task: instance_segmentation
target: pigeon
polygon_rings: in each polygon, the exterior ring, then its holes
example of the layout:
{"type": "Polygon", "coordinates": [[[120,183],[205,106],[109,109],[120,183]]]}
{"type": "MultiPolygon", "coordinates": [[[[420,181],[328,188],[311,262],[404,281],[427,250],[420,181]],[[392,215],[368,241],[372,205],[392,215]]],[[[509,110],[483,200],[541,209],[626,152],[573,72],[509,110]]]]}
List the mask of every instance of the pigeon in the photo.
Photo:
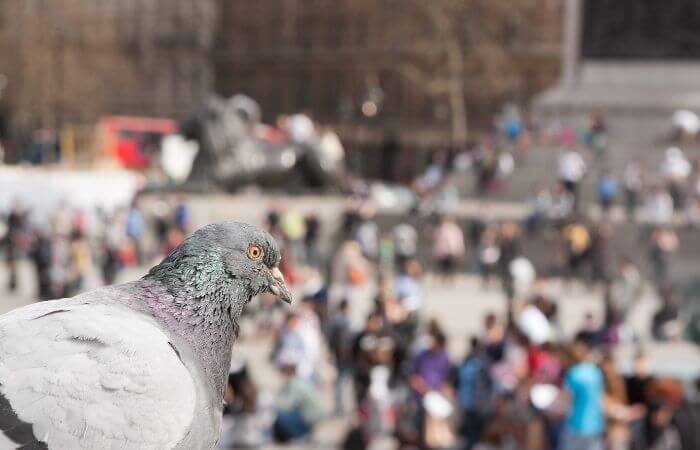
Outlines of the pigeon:
{"type": "Polygon", "coordinates": [[[229,368],[233,343],[238,333],[238,322],[244,306],[258,293],[269,292],[290,304],[292,296],[279,269],[280,252],[276,242],[268,233],[250,225],[234,222],[223,222],[206,226],[196,231],[140,280],[92,290],[74,297],[37,303],[14,310],[0,316],[0,448],[76,450],[81,449],[212,449],[218,442],[225,384],[229,368]]]}

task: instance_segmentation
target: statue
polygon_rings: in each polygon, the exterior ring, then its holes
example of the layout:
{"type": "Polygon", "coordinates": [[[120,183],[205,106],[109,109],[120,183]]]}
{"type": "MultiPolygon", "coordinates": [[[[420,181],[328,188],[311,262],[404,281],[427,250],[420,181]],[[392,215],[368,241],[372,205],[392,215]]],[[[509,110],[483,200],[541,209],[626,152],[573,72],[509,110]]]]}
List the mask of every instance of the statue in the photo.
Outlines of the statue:
{"type": "Polygon", "coordinates": [[[320,136],[313,136],[303,140],[293,139],[277,142],[261,137],[257,131],[261,126],[260,121],[261,115],[259,105],[251,98],[240,94],[227,99],[217,95],[210,95],[195,113],[181,123],[181,131],[186,139],[198,141],[199,151],[195,158],[186,186],[198,190],[207,190],[221,189],[233,191],[246,185],[253,184],[265,187],[284,187],[288,189],[313,188],[342,188],[345,170],[344,155],[338,156],[337,151],[328,152],[320,136]]]}

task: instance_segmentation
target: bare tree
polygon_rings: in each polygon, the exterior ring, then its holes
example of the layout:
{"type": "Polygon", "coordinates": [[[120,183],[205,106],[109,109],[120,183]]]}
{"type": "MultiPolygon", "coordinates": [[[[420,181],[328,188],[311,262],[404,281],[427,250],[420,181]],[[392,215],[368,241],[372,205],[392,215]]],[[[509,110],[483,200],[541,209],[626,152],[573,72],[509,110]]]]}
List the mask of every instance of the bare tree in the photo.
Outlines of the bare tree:
{"type": "Polygon", "coordinates": [[[401,75],[432,96],[447,96],[449,102],[452,140],[454,144],[464,144],[467,138],[467,119],[464,86],[464,57],[465,53],[459,33],[460,25],[456,18],[463,15],[464,1],[454,0],[441,0],[435,1],[409,0],[400,2],[403,6],[412,8],[428,20],[429,30],[423,38],[424,42],[413,43],[414,51],[408,52],[407,56],[402,58],[396,69],[401,75]],[[425,57],[437,62],[426,72],[425,57]]]}
{"type": "Polygon", "coordinates": [[[133,2],[86,2],[82,0],[53,0],[49,2],[23,2],[0,0],[0,28],[0,71],[8,77],[5,101],[11,110],[14,124],[28,130],[39,127],[57,130],[71,122],[93,123],[100,115],[119,114],[175,116],[186,113],[211,85],[208,56],[215,25],[215,0],[140,0],[133,2]]]}
{"type": "MultiPolygon", "coordinates": [[[[467,105],[471,102],[483,104],[513,93],[522,87],[522,54],[530,54],[537,46],[540,26],[544,23],[550,25],[542,28],[549,32],[557,22],[559,0],[510,0],[504,3],[485,0],[388,0],[393,7],[387,9],[395,13],[383,20],[383,45],[399,49],[390,65],[398,74],[435,99],[446,99],[450,113],[451,136],[454,144],[464,144],[468,135],[467,105]]],[[[551,42],[551,35],[543,36],[551,42]]],[[[557,49],[548,49],[551,55],[557,49]]]]}

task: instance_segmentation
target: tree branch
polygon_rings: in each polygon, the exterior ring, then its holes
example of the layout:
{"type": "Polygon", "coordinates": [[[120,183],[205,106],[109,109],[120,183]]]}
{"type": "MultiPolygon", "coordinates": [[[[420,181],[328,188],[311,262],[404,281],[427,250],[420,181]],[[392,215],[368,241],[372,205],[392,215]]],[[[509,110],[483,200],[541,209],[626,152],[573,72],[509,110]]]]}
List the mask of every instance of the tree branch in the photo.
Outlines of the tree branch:
{"type": "Polygon", "coordinates": [[[419,69],[416,66],[406,63],[396,66],[397,73],[410,82],[420,87],[431,95],[440,95],[446,93],[448,88],[448,80],[444,78],[432,76],[419,69]]]}

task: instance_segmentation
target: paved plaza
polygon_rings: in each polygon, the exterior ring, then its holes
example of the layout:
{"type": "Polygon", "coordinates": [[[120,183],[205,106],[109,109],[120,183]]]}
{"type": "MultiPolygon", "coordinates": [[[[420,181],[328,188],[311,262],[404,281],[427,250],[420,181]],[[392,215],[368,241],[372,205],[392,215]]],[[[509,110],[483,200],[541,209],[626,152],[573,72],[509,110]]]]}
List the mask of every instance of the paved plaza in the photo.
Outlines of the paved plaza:
{"type": "MultiPolygon", "coordinates": [[[[426,297],[423,313],[424,318],[437,318],[444,327],[449,337],[449,350],[454,361],[459,361],[464,353],[468,337],[481,331],[483,316],[491,311],[501,315],[505,312],[506,304],[500,288],[495,284],[485,287],[479,278],[469,275],[458,276],[450,285],[429,275],[423,281],[426,297]]],[[[566,284],[554,279],[545,286],[545,292],[559,300],[560,322],[564,334],[570,336],[577,330],[585,313],[591,312],[600,318],[603,313],[602,292],[589,289],[578,283],[566,284]]],[[[271,337],[258,335],[252,322],[247,320],[243,323],[241,336],[237,344],[238,350],[246,356],[254,379],[258,384],[263,397],[271,400],[281,380],[269,359],[273,343],[271,337]]],[[[696,348],[681,344],[649,347],[660,370],[687,370],[686,364],[673,368],[674,364],[700,359],[700,353],[696,348]]],[[[3,293],[0,302],[0,314],[34,301],[33,284],[33,271],[26,262],[20,265],[19,292],[15,294],[3,293]]],[[[333,448],[352,422],[352,416],[325,419],[316,431],[312,441],[312,448],[333,448]]],[[[629,325],[642,340],[648,339],[649,321],[657,305],[648,288],[642,299],[633,310],[629,318],[629,325]]],[[[370,287],[363,295],[358,295],[351,307],[356,326],[359,327],[370,307],[373,291],[370,287]]],[[[321,387],[327,412],[331,410],[331,374],[328,374],[321,387]]],[[[145,269],[133,269],[122,272],[119,281],[127,281],[139,277],[145,269]]],[[[630,349],[620,349],[620,367],[628,366],[631,353],[630,349]]],[[[378,450],[393,448],[391,439],[377,441],[373,447],[378,450]]],[[[2,266],[0,284],[4,285],[6,270],[2,266]]],[[[311,448],[305,444],[303,448],[311,448]]]]}

